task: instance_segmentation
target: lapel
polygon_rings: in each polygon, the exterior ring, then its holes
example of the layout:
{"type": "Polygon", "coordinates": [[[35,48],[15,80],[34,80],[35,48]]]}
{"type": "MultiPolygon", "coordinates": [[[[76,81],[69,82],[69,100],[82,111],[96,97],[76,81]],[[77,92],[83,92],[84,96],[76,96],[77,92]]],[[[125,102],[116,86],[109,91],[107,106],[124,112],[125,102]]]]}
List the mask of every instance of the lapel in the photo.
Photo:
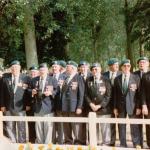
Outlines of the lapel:
{"type": "Polygon", "coordinates": [[[11,75],[7,78],[8,82],[9,83],[7,83],[9,88],[8,88],[10,92],[14,93],[13,92],[14,88],[12,82],[12,74],[9,74],[11,75]]]}
{"type": "Polygon", "coordinates": [[[118,75],[118,82],[121,90],[122,92],[122,73],[119,77],[118,75]]]}

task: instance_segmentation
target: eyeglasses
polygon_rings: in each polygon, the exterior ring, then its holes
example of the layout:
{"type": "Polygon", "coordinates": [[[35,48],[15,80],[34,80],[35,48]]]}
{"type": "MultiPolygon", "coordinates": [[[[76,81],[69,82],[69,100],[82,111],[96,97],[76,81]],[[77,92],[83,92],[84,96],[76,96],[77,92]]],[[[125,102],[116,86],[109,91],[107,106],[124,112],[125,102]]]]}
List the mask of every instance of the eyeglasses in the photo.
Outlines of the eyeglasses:
{"type": "Polygon", "coordinates": [[[123,65],[123,67],[131,67],[131,65],[123,65]]]}

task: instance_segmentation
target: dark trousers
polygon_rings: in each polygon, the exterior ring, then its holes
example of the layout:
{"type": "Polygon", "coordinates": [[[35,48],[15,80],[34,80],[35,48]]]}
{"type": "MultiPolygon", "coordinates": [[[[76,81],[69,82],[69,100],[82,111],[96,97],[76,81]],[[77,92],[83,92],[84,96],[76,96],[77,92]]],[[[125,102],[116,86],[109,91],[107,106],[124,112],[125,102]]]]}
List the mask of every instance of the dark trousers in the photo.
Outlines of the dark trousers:
{"type": "MultiPolygon", "coordinates": [[[[61,122],[55,122],[54,125],[53,129],[52,142],[54,144],[58,143],[59,144],[63,144],[64,143],[64,139],[63,138],[64,134],[63,131],[64,133],[63,128],[63,123],[61,122]]],[[[62,117],[62,112],[58,111],[56,111],[55,116],[58,117],[62,117]]]]}
{"type": "MultiPolygon", "coordinates": [[[[143,146],[143,125],[141,124],[138,125],[139,131],[139,135],[140,141],[140,145],[143,146]]],[[[141,119],[143,118],[143,115],[140,115],[136,116],[136,118],[141,119]]]]}
{"type": "MultiPolygon", "coordinates": [[[[35,143],[36,136],[35,127],[35,122],[28,122],[28,126],[29,138],[29,142],[34,143],[35,143]]],[[[26,116],[34,116],[34,113],[32,109],[29,111],[28,110],[26,114],[28,115],[26,116]]]]}
{"type": "MultiPolygon", "coordinates": [[[[150,124],[147,124],[146,127],[146,138],[148,147],[150,147],[150,124]]],[[[144,116],[145,119],[150,119],[150,111],[148,115],[149,116],[144,116]]]]}
{"type": "MultiPolygon", "coordinates": [[[[115,145],[116,139],[116,124],[111,124],[111,143],[110,143],[113,147],[115,145]]],[[[111,118],[115,118],[115,116],[112,112],[111,117],[111,118]]]]}
{"type": "MultiPolygon", "coordinates": [[[[8,138],[10,138],[10,140],[14,143],[25,143],[26,141],[26,131],[25,122],[18,122],[12,121],[14,122],[10,121],[6,121],[5,124],[4,129],[8,138]]],[[[23,111],[21,112],[7,111],[3,114],[6,116],[25,116],[25,112],[23,111]]]]}
{"type": "MultiPolygon", "coordinates": [[[[139,128],[137,124],[132,124],[130,125],[131,133],[132,141],[134,146],[139,145],[140,145],[140,139],[139,132],[139,128]]],[[[120,124],[118,125],[119,131],[120,145],[124,147],[127,147],[126,136],[126,124],[120,124]]],[[[126,118],[127,115],[126,112],[121,112],[123,113],[120,113],[118,117],[121,118],[126,118]]],[[[131,118],[136,118],[136,116],[134,115],[128,115],[130,119],[131,118]]]]}
{"type": "MultiPolygon", "coordinates": [[[[86,123],[80,123],[79,125],[79,129],[78,140],[78,144],[85,145],[86,145],[87,141],[86,143],[87,139],[86,132],[87,134],[86,127],[86,123]]],[[[88,112],[87,114],[87,112],[83,110],[82,115],[82,117],[87,117],[88,112]]]]}
{"type": "MultiPolygon", "coordinates": [[[[78,137],[79,133],[79,124],[77,123],[63,123],[63,128],[64,126],[63,130],[64,128],[64,143],[67,144],[75,144],[79,141],[78,140],[79,135],[78,137]],[[72,134],[73,132],[73,136],[72,134]]],[[[65,117],[77,117],[78,115],[77,116],[75,112],[62,112],[62,116],[65,117]]]]}

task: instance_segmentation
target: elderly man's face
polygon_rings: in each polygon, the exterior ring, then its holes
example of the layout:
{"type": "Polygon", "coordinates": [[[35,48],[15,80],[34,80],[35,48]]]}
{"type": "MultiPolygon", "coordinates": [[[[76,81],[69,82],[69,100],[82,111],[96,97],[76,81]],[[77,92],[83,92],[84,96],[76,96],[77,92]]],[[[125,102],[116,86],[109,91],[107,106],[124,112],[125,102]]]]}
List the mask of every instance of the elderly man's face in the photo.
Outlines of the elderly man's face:
{"type": "Polygon", "coordinates": [[[128,74],[130,72],[131,66],[129,63],[127,63],[123,65],[122,66],[121,68],[123,73],[128,74]]]}
{"type": "Polygon", "coordinates": [[[101,67],[93,67],[91,70],[93,76],[96,76],[101,73],[101,67]]]}
{"type": "Polygon", "coordinates": [[[18,76],[20,74],[21,66],[16,64],[17,65],[12,65],[10,69],[11,69],[11,73],[15,76],[18,76]]]}
{"type": "Polygon", "coordinates": [[[110,64],[109,69],[110,71],[115,72],[119,70],[119,63],[116,63],[111,65],[110,64]]]}
{"type": "Polygon", "coordinates": [[[80,72],[84,74],[85,73],[87,73],[89,68],[88,65],[81,65],[80,68],[80,72]]]}
{"type": "Polygon", "coordinates": [[[40,76],[46,76],[48,73],[48,68],[47,67],[43,67],[39,69],[40,76]]]}
{"type": "Polygon", "coordinates": [[[138,64],[140,70],[144,70],[148,69],[149,65],[149,61],[145,60],[140,60],[138,64]]]}
{"type": "Polygon", "coordinates": [[[60,65],[52,65],[52,72],[55,74],[59,73],[61,68],[60,65]]]}

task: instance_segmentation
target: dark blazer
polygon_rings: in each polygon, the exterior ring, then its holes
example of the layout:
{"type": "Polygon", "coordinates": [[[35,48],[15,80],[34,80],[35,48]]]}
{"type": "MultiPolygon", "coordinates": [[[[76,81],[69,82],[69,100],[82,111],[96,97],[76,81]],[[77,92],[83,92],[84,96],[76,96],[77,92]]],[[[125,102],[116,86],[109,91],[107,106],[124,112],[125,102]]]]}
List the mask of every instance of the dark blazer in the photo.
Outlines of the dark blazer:
{"type": "Polygon", "coordinates": [[[25,75],[24,74],[20,74],[19,79],[19,81],[16,92],[14,93],[12,82],[12,74],[10,73],[5,75],[4,75],[2,79],[2,83],[1,96],[1,107],[6,107],[6,110],[12,110],[18,112],[25,110],[25,107],[27,103],[27,99],[25,99],[25,95],[28,87],[29,82],[29,78],[25,75]]]}
{"type": "Polygon", "coordinates": [[[135,113],[135,109],[138,107],[136,105],[139,98],[138,95],[139,97],[138,91],[139,93],[139,85],[140,81],[139,78],[137,78],[134,74],[130,73],[129,81],[128,86],[127,92],[125,93],[122,92],[122,74],[117,77],[116,78],[114,84],[114,108],[118,109],[119,113],[126,112],[130,115],[133,115],[135,113]]]}
{"type": "Polygon", "coordinates": [[[62,109],[62,105],[61,94],[62,86],[61,88],[59,83],[61,79],[63,82],[64,82],[67,76],[66,73],[62,73],[64,74],[60,74],[57,81],[56,80],[57,88],[57,92],[55,98],[55,111],[61,111],[62,109]]]}
{"type": "Polygon", "coordinates": [[[142,78],[141,83],[141,93],[142,105],[147,105],[149,111],[150,109],[150,71],[146,73],[145,73],[142,78]]]}
{"type": "Polygon", "coordinates": [[[67,82],[66,84],[66,80],[64,83],[62,87],[61,95],[62,105],[62,111],[65,112],[75,112],[77,108],[82,108],[83,104],[84,95],[85,85],[83,79],[79,74],[75,74],[75,75],[68,84],[67,82]]]}
{"type": "MultiPolygon", "coordinates": [[[[111,97],[110,104],[111,110],[113,113],[114,105],[114,98],[113,100],[114,94],[114,85],[111,84],[112,88],[111,97]]],[[[110,71],[106,71],[108,72],[104,72],[103,75],[103,76],[109,80],[110,80],[110,75],[110,71]]],[[[121,71],[117,71],[116,77],[120,75],[122,72],[121,71]]],[[[110,82],[111,82],[112,81],[110,81],[110,82]]]]}
{"type": "MultiPolygon", "coordinates": [[[[101,108],[97,111],[97,114],[110,114],[111,110],[110,112],[110,104],[111,90],[111,86],[110,81],[106,78],[102,76],[101,77],[98,84],[94,84],[94,77],[92,76],[90,77],[86,80],[86,85],[85,96],[86,100],[90,106],[90,104],[91,102],[97,105],[98,104],[99,104],[103,107],[101,108]],[[105,90],[104,92],[100,90],[103,90],[101,89],[105,90]]],[[[89,106],[89,111],[93,111],[92,110],[89,106]]]]}
{"type": "MultiPolygon", "coordinates": [[[[34,104],[33,108],[35,113],[48,114],[53,112],[54,110],[54,98],[56,94],[56,86],[57,88],[56,80],[53,79],[53,77],[48,75],[46,79],[46,81],[44,89],[45,91],[48,86],[52,86],[53,88],[53,94],[50,96],[46,96],[43,94],[40,96],[37,95],[39,94],[36,95],[32,98],[34,103],[33,106],[34,104]]],[[[33,78],[32,82],[30,87],[32,88],[30,89],[37,89],[38,93],[39,87],[40,78],[39,76],[34,78],[33,78]]]]}

